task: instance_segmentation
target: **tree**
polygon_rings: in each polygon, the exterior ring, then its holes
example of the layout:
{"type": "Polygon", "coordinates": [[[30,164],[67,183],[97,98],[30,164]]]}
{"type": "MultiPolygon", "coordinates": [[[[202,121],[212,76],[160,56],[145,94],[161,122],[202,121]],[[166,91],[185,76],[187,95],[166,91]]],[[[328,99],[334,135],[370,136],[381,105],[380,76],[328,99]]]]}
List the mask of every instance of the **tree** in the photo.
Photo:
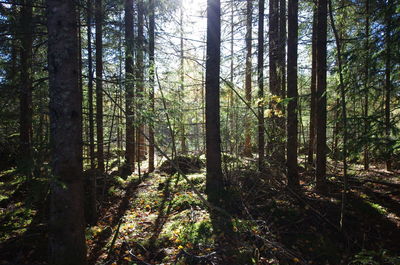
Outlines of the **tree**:
{"type": "MultiPolygon", "coordinates": [[[[275,97],[281,97],[281,86],[279,70],[279,60],[280,56],[279,51],[280,51],[279,46],[279,0],[270,0],[269,3],[269,83],[270,93],[275,97]]],[[[280,154],[284,153],[284,151],[279,149],[283,146],[280,146],[280,121],[278,116],[273,112],[271,123],[271,130],[270,138],[268,144],[270,150],[270,155],[275,158],[276,161],[282,161],[280,154]]],[[[271,103],[270,107],[278,110],[278,107],[275,105],[276,101],[271,103]]]]}
{"type": "Polygon", "coordinates": [[[133,104],[134,90],[134,71],[133,60],[134,44],[133,21],[133,0],[125,0],[125,67],[125,90],[126,124],[126,150],[125,155],[126,165],[130,174],[134,168],[135,148],[134,120],[133,104]]]}
{"type": "Polygon", "coordinates": [[[136,81],[137,103],[137,120],[139,125],[137,130],[136,139],[137,144],[136,149],[137,154],[136,155],[137,160],[140,161],[145,157],[146,150],[145,143],[145,139],[143,135],[144,131],[144,126],[143,122],[144,120],[140,112],[143,105],[144,83],[144,5],[143,0],[138,0],[137,2],[138,22],[137,26],[138,32],[136,47],[136,71],[135,75],[136,81]]]}
{"type": "Polygon", "coordinates": [[[95,0],[95,22],[96,32],[95,36],[96,40],[96,117],[97,151],[97,167],[102,174],[104,171],[104,152],[103,119],[103,56],[103,42],[102,38],[103,32],[103,25],[102,27],[103,19],[103,15],[102,0],[95,0]]]}
{"type": "MultiPolygon", "coordinates": [[[[281,98],[285,98],[286,90],[286,42],[287,38],[286,25],[287,27],[286,18],[286,0],[279,0],[279,37],[278,50],[279,48],[278,55],[279,56],[278,63],[278,71],[279,95],[281,98]]],[[[283,132],[285,129],[284,122],[280,122],[280,128],[283,132]]]]}
{"type": "Polygon", "coordinates": [[[287,75],[288,84],[287,89],[287,96],[289,100],[287,111],[287,168],[288,186],[293,187],[298,187],[299,185],[297,156],[298,140],[297,141],[298,129],[297,104],[298,98],[297,71],[298,45],[298,0],[289,0],[288,5],[288,51],[287,66],[288,68],[287,75]]]}
{"type": "Polygon", "coordinates": [[[385,96],[384,103],[385,107],[384,122],[385,126],[386,148],[385,161],[386,159],[386,170],[391,171],[392,169],[392,155],[391,148],[392,150],[392,145],[390,137],[391,135],[390,108],[391,92],[392,88],[391,73],[392,39],[392,17],[393,1],[388,1],[387,6],[385,11],[385,43],[386,47],[385,54],[385,82],[384,86],[385,92],[385,96]]]}
{"type": "Polygon", "coordinates": [[[317,83],[316,79],[317,73],[316,75],[317,64],[316,60],[317,36],[317,9],[315,5],[313,7],[312,34],[312,53],[311,57],[312,62],[311,73],[310,99],[310,117],[309,134],[308,157],[308,164],[311,165],[314,163],[314,153],[316,140],[315,137],[316,130],[315,126],[316,122],[316,91],[317,83]]]}
{"type": "MultiPolygon", "coordinates": [[[[155,50],[155,9],[154,0],[149,0],[149,52],[150,68],[149,72],[150,94],[150,109],[153,114],[155,114],[154,88],[155,78],[155,58],[154,54],[155,50]]],[[[151,121],[149,128],[149,163],[148,172],[154,172],[155,147],[154,126],[154,122],[151,121]]]]}
{"type": "MultiPolygon", "coordinates": [[[[365,13],[366,17],[365,22],[365,53],[366,51],[365,59],[365,63],[364,90],[365,88],[364,95],[365,93],[364,100],[364,136],[367,137],[369,128],[369,97],[370,75],[370,45],[369,41],[370,35],[370,0],[365,0],[365,13]]],[[[364,141],[364,169],[367,170],[369,169],[369,144],[367,138],[364,141]]]]}
{"type": "Polygon", "coordinates": [[[89,224],[94,225],[97,221],[96,207],[97,201],[96,197],[97,175],[95,171],[95,150],[94,135],[93,102],[93,73],[92,50],[92,19],[93,5],[92,0],[87,0],[87,31],[88,53],[88,108],[89,130],[89,152],[90,162],[91,174],[88,174],[90,178],[89,182],[90,182],[88,189],[89,197],[88,209],[85,213],[89,224]]]}
{"type": "MultiPolygon", "coordinates": [[[[342,44],[340,40],[340,34],[335,24],[332,7],[332,0],[329,0],[329,13],[331,24],[332,29],[334,34],[337,51],[337,59],[339,79],[339,83],[341,103],[341,107],[342,115],[341,119],[343,127],[343,179],[344,184],[343,187],[341,207],[341,211],[340,226],[342,230],[344,223],[344,213],[345,209],[346,195],[348,187],[347,164],[347,144],[348,132],[346,100],[346,95],[344,79],[343,74],[342,49],[342,44]]],[[[340,3],[343,5],[343,2],[340,3]]]]}
{"type": "MultiPolygon", "coordinates": [[[[219,0],[207,0],[207,37],[206,84],[206,159],[207,163],[206,168],[206,194],[211,205],[215,205],[220,207],[225,205],[224,197],[224,188],[223,175],[221,165],[221,149],[220,126],[220,94],[220,57],[221,35],[221,9],[219,0]]],[[[231,220],[220,212],[214,209],[210,209],[210,215],[212,220],[213,232],[218,238],[219,243],[226,245],[230,243],[224,243],[226,239],[222,239],[221,235],[225,234],[227,238],[231,237],[233,230],[231,220]]]]}
{"type": "Polygon", "coordinates": [[[47,0],[48,54],[49,83],[50,91],[50,109],[52,168],[50,216],[49,225],[49,263],[57,265],[72,264],[81,265],[86,264],[86,254],[83,197],[82,156],[82,96],[79,89],[78,76],[78,46],[76,16],[76,6],[73,1],[47,0]]]}
{"type": "MultiPolygon", "coordinates": [[[[264,0],[259,0],[259,16],[258,39],[258,96],[260,99],[264,98],[264,4],[264,0]]],[[[262,172],[264,163],[264,148],[265,144],[264,133],[265,128],[264,123],[264,109],[263,102],[260,102],[258,106],[258,151],[259,159],[258,163],[259,171],[262,172]]]]}
{"type": "MultiPolygon", "coordinates": [[[[251,97],[252,89],[252,32],[252,19],[253,7],[252,0],[247,0],[246,19],[246,58],[245,81],[245,89],[246,99],[249,105],[251,104],[252,96],[251,97]]],[[[244,150],[243,154],[247,156],[252,156],[251,135],[251,125],[248,118],[246,120],[245,131],[245,143],[244,150]]]]}
{"type": "Polygon", "coordinates": [[[20,56],[21,60],[21,73],[20,94],[20,152],[23,171],[29,176],[33,162],[32,157],[32,139],[33,135],[32,126],[32,117],[33,113],[32,108],[32,50],[33,41],[32,6],[31,1],[23,0],[20,16],[21,40],[21,52],[20,56]]]}
{"type": "MultiPolygon", "coordinates": [[[[180,16],[180,69],[179,73],[180,75],[180,89],[178,93],[179,98],[181,102],[182,106],[184,106],[184,101],[182,96],[184,92],[185,87],[184,82],[185,84],[185,77],[184,58],[185,54],[184,53],[184,37],[183,10],[183,1],[181,1],[180,16]]],[[[182,108],[180,111],[180,134],[181,150],[182,154],[186,154],[187,152],[186,136],[185,119],[184,111],[182,108]]]]}
{"type": "Polygon", "coordinates": [[[316,143],[316,186],[317,190],[323,191],[326,180],[326,134],[327,112],[327,98],[326,91],[327,83],[326,79],[327,73],[327,15],[328,17],[327,8],[327,0],[317,0],[317,46],[316,50],[317,80],[317,84],[316,97],[317,101],[316,106],[316,143]]]}

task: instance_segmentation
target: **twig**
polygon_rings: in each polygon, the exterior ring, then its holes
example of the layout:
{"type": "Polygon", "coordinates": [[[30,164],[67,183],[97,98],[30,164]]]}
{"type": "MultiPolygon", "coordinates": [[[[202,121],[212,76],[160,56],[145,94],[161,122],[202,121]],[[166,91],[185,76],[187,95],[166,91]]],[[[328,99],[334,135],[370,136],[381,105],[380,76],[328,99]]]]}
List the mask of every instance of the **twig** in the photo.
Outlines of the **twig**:
{"type": "Polygon", "coordinates": [[[194,262],[196,262],[196,264],[201,264],[205,262],[210,262],[208,263],[214,264],[212,258],[216,256],[217,252],[214,252],[201,256],[194,255],[189,253],[183,249],[182,249],[176,257],[174,264],[176,265],[179,259],[184,256],[189,258],[194,262]]]}

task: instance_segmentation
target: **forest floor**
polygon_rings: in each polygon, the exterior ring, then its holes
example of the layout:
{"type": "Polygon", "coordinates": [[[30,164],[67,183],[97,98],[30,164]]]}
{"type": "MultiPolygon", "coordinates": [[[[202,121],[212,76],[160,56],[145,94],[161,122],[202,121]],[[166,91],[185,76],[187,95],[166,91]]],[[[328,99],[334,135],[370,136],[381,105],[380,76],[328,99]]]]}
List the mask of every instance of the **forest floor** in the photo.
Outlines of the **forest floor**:
{"type": "MultiPolygon", "coordinates": [[[[350,172],[350,188],[347,196],[343,228],[339,226],[342,190],[342,180],[337,171],[341,167],[331,163],[327,193],[321,194],[314,191],[313,171],[301,171],[301,192],[288,190],[280,177],[272,171],[261,175],[254,170],[251,161],[245,161],[239,166],[225,167],[230,196],[227,208],[233,219],[234,229],[237,235],[237,242],[232,242],[238,249],[237,259],[240,264],[400,264],[400,172],[389,172],[376,168],[366,171],[352,165],[350,172]]],[[[114,174],[105,188],[97,225],[86,229],[89,264],[214,264],[216,251],[210,218],[207,209],[183,177],[177,174],[157,173],[145,175],[139,180],[135,174],[125,180],[114,174]]],[[[29,195],[24,179],[12,170],[0,173],[0,264],[46,264],[46,225],[42,214],[47,210],[38,207],[38,198],[46,197],[40,189],[33,195],[29,195]]],[[[205,169],[186,174],[198,191],[204,195],[205,185],[205,169]]],[[[45,185],[45,179],[38,179],[31,185],[39,187],[45,185]]]]}

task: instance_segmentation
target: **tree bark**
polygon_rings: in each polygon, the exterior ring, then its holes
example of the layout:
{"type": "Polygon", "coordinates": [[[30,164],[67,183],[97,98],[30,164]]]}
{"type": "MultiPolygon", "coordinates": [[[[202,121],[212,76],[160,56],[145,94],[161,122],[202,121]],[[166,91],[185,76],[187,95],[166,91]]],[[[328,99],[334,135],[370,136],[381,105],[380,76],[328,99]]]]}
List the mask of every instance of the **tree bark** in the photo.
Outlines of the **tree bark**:
{"type": "Polygon", "coordinates": [[[92,0],[87,0],[87,31],[88,53],[88,103],[89,113],[88,117],[89,121],[89,147],[90,165],[92,170],[96,169],[95,168],[95,152],[94,131],[94,122],[93,115],[94,117],[93,104],[93,65],[92,52],[93,54],[92,47],[92,19],[93,5],[92,0]]]}
{"type": "Polygon", "coordinates": [[[125,0],[125,67],[125,100],[126,114],[126,145],[125,160],[127,168],[130,174],[134,170],[135,166],[135,144],[134,121],[133,101],[134,95],[134,74],[133,57],[134,51],[133,14],[133,0],[125,0]]]}
{"type": "MultiPolygon", "coordinates": [[[[221,9],[219,0],[207,0],[207,39],[206,74],[206,159],[207,163],[206,190],[208,200],[211,204],[219,206],[223,208],[225,204],[225,191],[223,181],[223,175],[221,167],[221,149],[220,126],[220,79],[220,58],[221,36],[221,9]]],[[[214,209],[209,209],[213,227],[213,232],[217,237],[217,243],[230,246],[226,241],[231,238],[233,231],[231,220],[214,209]],[[224,239],[220,235],[225,235],[224,239]]],[[[227,255],[221,255],[224,260],[228,259],[227,255]]]]}
{"type": "MultiPolygon", "coordinates": [[[[245,82],[245,88],[246,100],[251,106],[252,96],[251,97],[252,90],[252,13],[253,7],[252,0],[247,0],[246,19],[246,59],[245,82]]],[[[246,156],[252,156],[251,135],[251,126],[250,119],[246,117],[245,132],[245,144],[243,154],[246,156]]]]}
{"type": "Polygon", "coordinates": [[[76,16],[76,6],[73,1],[47,0],[48,52],[50,99],[51,139],[52,166],[51,199],[49,227],[49,264],[64,265],[74,264],[79,265],[86,264],[86,253],[84,215],[82,164],[82,96],[79,88],[78,77],[78,46],[76,16]]]}
{"type": "Polygon", "coordinates": [[[145,158],[146,154],[145,138],[142,134],[144,133],[144,120],[140,112],[143,105],[142,101],[144,96],[144,32],[144,5],[143,0],[137,0],[138,24],[138,31],[136,51],[136,80],[137,102],[137,110],[136,115],[139,126],[136,134],[137,144],[137,152],[136,156],[138,163],[145,158]]]}
{"type": "Polygon", "coordinates": [[[20,76],[21,80],[19,97],[20,101],[20,152],[21,166],[24,173],[30,178],[33,163],[32,156],[32,117],[33,113],[32,106],[32,51],[33,39],[32,16],[33,9],[29,2],[31,1],[24,0],[20,15],[21,37],[21,72],[20,76]]]}
{"type": "Polygon", "coordinates": [[[310,116],[309,135],[308,158],[308,164],[313,166],[314,160],[314,154],[316,138],[316,130],[315,126],[316,122],[316,91],[317,83],[316,78],[317,74],[316,70],[317,66],[316,58],[317,46],[317,10],[315,6],[313,9],[313,14],[312,37],[312,59],[311,80],[311,84],[310,88],[311,92],[310,99],[310,116]]]}
{"type": "Polygon", "coordinates": [[[391,87],[392,86],[391,79],[391,45],[392,39],[391,41],[392,21],[391,17],[392,15],[392,5],[393,5],[392,1],[389,1],[388,4],[389,5],[385,11],[385,18],[386,22],[385,35],[386,48],[385,55],[385,83],[384,87],[385,91],[385,103],[384,101],[385,109],[385,118],[384,122],[385,126],[385,135],[387,143],[386,146],[386,170],[391,171],[392,169],[392,154],[391,149],[392,145],[390,137],[391,136],[390,111],[391,87]]]}
{"type": "MultiPolygon", "coordinates": [[[[278,70],[279,64],[279,0],[270,0],[269,3],[269,83],[270,93],[275,96],[280,96],[280,83],[278,70]]],[[[271,156],[275,158],[279,148],[278,148],[280,139],[278,130],[279,126],[279,122],[278,117],[273,114],[271,118],[271,132],[270,136],[268,140],[268,149],[271,156]]],[[[276,108],[275,103],[271,102],[270,108],[276,108]]]]}
{"type": "Polygon", "coordinates": [[[368,144],[369,139],[368,135],[369,129],[369,83],[370,51],[369,37],[370,35],[370,11],[369,4],[370,0],[365,0],[366,23],[365,24],[365,53],[366,51],[365,60],[365,67],[364,88],[365,92],[364,101],[364,135],[365,139],[364,148],[364,169],[367,170],[369,169],[369,142],[368,144]]]}
{"type": "Polygon", "coordinates": [[[104,171],[104,147],[103,124],[103,67],[103,50],[102,31],[103,15],[102,0],[96,0],[95,5],[95,14],[96,32],[95,36],[96,40],[96,120],[97,142],[97,165],[98,169],[102,174],[104,171]]]}
{"type": "MultiPolygon", "coordinates": [[[[259,16],[258,39],[258,96],[259,100],[264,98],[264,12],[265,0],[259,0],[259,16]]],[[[264,168],[264,148],[265,144],[264,133],[265,128],[264,123],[264,105],[262,100],[258,105],[258,157],[259,155],[258,165],[259,171],[262,172],[264,168]]]]}
{"type": "Polygon", "coordinates": [[[348,186],[347,163],[347,141],[348,137],[347,126],[347,119],[346,98],[345,87],[343,74],[342,59],[342,46],[340,41],[341,37],[335,25],[335,21],[334,19],[331,0],[329,0],[329,14],[331,22],[331,26],[334,33],[335,40],[337,48],[337,58],[339,74],[339,82],[342,114],[343,136],[343,189],[342,194],[341,209],[340,228],[343,229],[344,225],[345,206],[346,202],[346,197],[348,186]]]}
{"type": "MultiPolygon", "coordinates": [[[[154,0],[149,0],[149,52],[150,68],[149,72],[150,94],[150,108],[153,115],[155,115],[154,87],[155,81],[155,54],[154,56],[155,48],[155,9],[154,0]]],[[[155,168],[154,164],[155,156],[155,147],[154,122],[151,121],[149,128],[149,164],[148,171],[153,172],[155,168]]]]}
{"type": "Polygon", "coordinates": [[[299,188],[299,183],[297,154],[298,140],[298,112],[297,108],[298,96],[297,63],[298,55],[298,0],[289,0],[288,7],[288,57],[287,61],[288,71],[288,81],[287,96],[290,100],[288,104],[287,131],[287,170],[288,186],[294,188],[299,188]]]}
{"type": "Polygon", "coordinates": [[[328,17],[327,8],[327,0],[317,0],[317,52],[316,56],[317,66],[317,88],[316,95],[317,99],[316,108],[316,128],[317,130],[316,135],[317,139],[316,158],[316,189],[320,191],[324,191],[326,180],[326,134],[327,112],[326,105],[327,107],[327,100],[326,89],[327,85],[326,81],[327,71],[327,15],[328,17]]]}
{"type": "Polygon", "coordinates": [[[87,188],[89,196],[88,208],[85,212],[85,214],[87,221],[90,225],[95,225],[97,221],[97,197],[96,199],[97,175],[95,169],[95,154],[94,131],[93,108],[93,76],[92,41],[92,19],[93,5],[92,0],[87,0],[87,30],[88,52],[88,103],[89,137],[89,155],[91,172],[88,174],[89,180],[89,184],[87,188]]]}

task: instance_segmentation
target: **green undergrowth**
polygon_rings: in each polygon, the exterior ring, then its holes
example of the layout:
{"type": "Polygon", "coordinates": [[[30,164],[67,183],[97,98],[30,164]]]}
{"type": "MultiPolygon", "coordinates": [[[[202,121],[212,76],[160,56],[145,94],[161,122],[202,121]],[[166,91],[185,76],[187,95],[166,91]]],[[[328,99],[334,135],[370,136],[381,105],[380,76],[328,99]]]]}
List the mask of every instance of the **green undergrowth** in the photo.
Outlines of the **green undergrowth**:
{"type": "Polygon", "coordinates": [[[37,178],[29,180],[18,172],[16,168],[0,172],[0,241],[4,242],[11,238],[18,237],[28,230],[27,229],[31,223],[33,218],[37,211],[36,206],[42,203],[42,201],[46,196],[48,184],[48,180],[44,178],[37,178]]]}

